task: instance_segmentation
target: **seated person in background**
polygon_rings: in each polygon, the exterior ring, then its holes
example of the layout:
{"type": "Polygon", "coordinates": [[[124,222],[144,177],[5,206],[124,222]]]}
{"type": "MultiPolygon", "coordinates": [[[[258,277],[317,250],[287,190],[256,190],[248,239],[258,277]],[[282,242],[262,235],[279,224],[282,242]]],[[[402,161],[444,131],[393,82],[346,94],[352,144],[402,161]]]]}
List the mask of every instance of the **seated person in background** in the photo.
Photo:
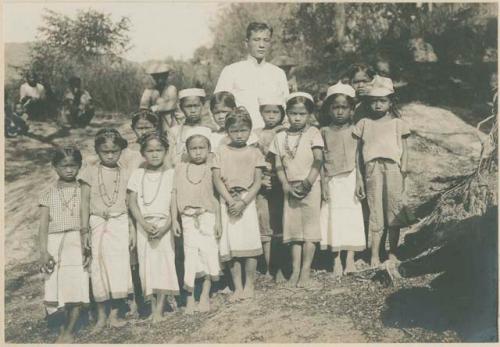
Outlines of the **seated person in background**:
{"type": "Polygon", "coordinates": [[[5,109],[5,136],[10,138],[25,134],[28,132],[28,126],[23,119],[22,116],[24,114],[24,110],[21,104],[16,104],[15,111],[12,113],[10,108],[6,102],[5,109]]]}
{"type": "Polygon", "coordinates": [[[25,111],[28,115],[28,119],[33,120],[39,120],[44,113],[46,97],[46,93],[45,88],[41,83],[38,83],[38,78],[36,74],[32,71],[28,71],[25,76],[26,82],[21,85],[20,90],[20,102],[25,111]]]}
{"type": "Polygon", "coordinates": [[[64,95],[59,121],[63,127],[68,126],[84,127],[89,125],[95,113],[93,102],[89,92],[81,88],[81,79],[76,76],[72,76],[69,80],[69,86],[64,95]]]}

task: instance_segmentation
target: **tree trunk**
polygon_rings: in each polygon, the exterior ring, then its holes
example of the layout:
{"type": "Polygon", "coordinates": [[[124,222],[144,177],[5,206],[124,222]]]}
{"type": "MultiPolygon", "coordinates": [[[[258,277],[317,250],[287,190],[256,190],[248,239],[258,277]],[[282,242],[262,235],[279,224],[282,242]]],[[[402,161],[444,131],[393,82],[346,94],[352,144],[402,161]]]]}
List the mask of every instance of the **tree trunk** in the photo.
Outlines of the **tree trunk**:
{"type": "Polygon", "coordinates": [[[343,3],[337,3],[336,5],[335,18],[334,17],[335,23],[336,41],[341,43],[344,37],[345,29],[346,17],[345,8],[345,4],[343,3]]]}

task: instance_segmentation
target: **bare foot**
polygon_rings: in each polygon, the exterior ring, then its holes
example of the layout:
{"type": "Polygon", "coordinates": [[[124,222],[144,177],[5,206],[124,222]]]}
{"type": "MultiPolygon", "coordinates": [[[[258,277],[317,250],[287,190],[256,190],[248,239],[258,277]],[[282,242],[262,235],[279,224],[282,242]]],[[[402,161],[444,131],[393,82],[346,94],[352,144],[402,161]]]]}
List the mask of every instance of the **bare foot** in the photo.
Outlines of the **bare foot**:
{"type": "Polygon", "coordinates": [[[343,273],[342,265],[340,260],[335,260],[334,267],[334,277],[342,277],[343,273]]]}
{"type": "Polygon", "coordinates": [[[303,278],[299,279],[298,284],[297,282],[297,287],[309,289],[318,289],[322,288],[322,284],[316,280],[309,277],[310,278],[303,278]]]}
{"type": "Polygon", "coordinates": [[[138,317],[138,308],[136,303],[134,299],[132,299],[128,301],[129,311],[127,314],[127,316],[134,317],[138,317]]]}
{"type": "Polygon", "coordinates": [[[194,314],[195,308],[195,301],[193,300],[188,300],[184,313],[190,315],[194,314]]]}
{"type": "Polygon", "coordinates": [[[281,270],[277,270],[279,271],[276,274],[276,278],[275,280],[277,284],[281,284],[286,282],[286,280],[281,270]]]}
{"type": "Polygon", "coordinates": [[[242,294],[242,298],[246,299],[253,298],[254,296],[254,289],[253,285],[247,285],[249,286],[245,286],[245,287],[242,294]]]}
{"type": "Polygon", "coordinates": [[[201,312],[206,312],[210,311],[210,301],[208,300],[200,300],[198,307],[198,311],[201,312]]]}
{"type": "Polygon", "coordinates": [[[271,275],[269,271],[264,275],[264,280],[267,281],[271,281],[273,280],[273,276],[271,275]]]}
{"type": "Polygon", "coordinates": [[[120,318],[116,317],[112,317],[110,316],[108,320],[108,326],[112,328],[120,328],[126,325],[127,323],[126,321],[120,318]]]}
{"type": "Polygon", "coordinates": [[[371,267],[375,268],[380,266],[380,259],[377,257],[372,257],[370,263],[371,267]]]}
{"type": "Polygon", "coordinates": [[[102,331],[106,326],[106,321],[105,319],[101,319],[97,321],[95,326],[92,329],[92,333],[98,333],[102,331]]]}
{"type": "Polygon", "coordinates": [[[154,324],[158,323],[162,321],[164,317],[162,313],[156,313],[152,314],[152,323],[154,324]]]}
{"type": "Polygon", "coordinates": [[[299,279],[299,274],[298,272],[296,273],[292,273],[292,274],[286,285],[286,286],[291,288],[292,287],[296,287],[299,279]]]}
{"type": "Polygon", "coordinates": [[[344,273],[345,275],[356,272],[357,270],[354,263],[350,261],[347,261],[346,263],[346,267],[344,273]]]}
{"type": "Polygon", "coordinates": [[[243,291],[241,290],[235,290],[231,296],[230,295],[230,299],[229,297],[230,302],[235,302],[241,300],[243,297],[243,291]]]}
{"type": "Polygon", "coordinates": [[[389,253],[388,258],[388,260],[395,263],[399,262],[399,260],[395,254],[393,253],[389,253]]]}

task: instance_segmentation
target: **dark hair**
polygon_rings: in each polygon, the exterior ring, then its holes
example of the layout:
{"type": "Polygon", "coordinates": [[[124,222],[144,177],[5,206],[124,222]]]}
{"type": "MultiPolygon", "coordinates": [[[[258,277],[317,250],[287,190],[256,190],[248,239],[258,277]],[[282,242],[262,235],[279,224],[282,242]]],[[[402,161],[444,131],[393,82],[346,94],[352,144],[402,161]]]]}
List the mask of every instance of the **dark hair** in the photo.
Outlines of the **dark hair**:
{"type": "Polygon", "coordinates": [[[319,112],[318,122],[320,123],[320,126],[326,126],[330,124],[331,120],[330,114],[329,113],[330,107],[334,100],[340,95],[344,96],[352,110],[354,110],[356,105],[356,99],[349,96],[345,94],[333,94],[324,100],[324,101],[319,112]]]}
{"type": "Polygon", "coordinates": [[[242,106],[238,107],[227,115],[225,121],[225,126],[226,132],[231,126],[236,125],[246,125],[250,127],[251,130],[252,126],[252,120],[246,108],[242,106]]]}
{"type": "MultiPolygon", "coordinates": [[[[273,106],[277,106],[280,112],[281,116],[279,124],[281,124],[283,122],[285,115],[285,110],[283,106],[281,105],[270,105],[273,106]]],[[[259,108],[260,113],[262,113],[262,109],[266,106],[270,106],[268,105],[260,105],[259,108]]]]}
{"type": "Polygon", "coordinates": [[[252,33],[255,32],[267,30],[269,30],[272,38],[273,32],[273,28],[269,25],[267,23],[259,22],[252,22],[247,26],[246,33],[246,38],[249,39],[250,39],[252,33]]]}
{"type": "Polygon", "coordinates": [[[126,148],[128,144],[127,140],[122,137],[119,131],[113,128],[105,128],[98,131],[96,135],[94,145],[96,152],[98,152],[99,146],[110,140],[115,144],[119,146],[122,150],[126,148]]]}
{"type": "Polygon", "coordinates": [[[82,165],[82,156],[81,152],[78,148],[71,146],[67,146],[63,147],[59,147],[55,149],[53,153],[51,162],[53,166],[56,166],[65,159],[68,158],[72,159],[80,168],[82,165]]]}
{"type": "Polygon", "coordinates": [[[307,108],[306,109],[310,114],[314,113],[315,107],[314,102],[311,100],[305,97],[301,96],[297,96],[288,100],[286,104],[286,108],[287,110],[294,106],[298,104],[303,104],[307,108]]]}
{"type": "Polygon", "coordinates": [[[138,141],[140,145],[140,153],[144,153],[148,143],[153,140],[156,140],[160,142],[163,147],[167,150],[168,150],[169,146],[169,144],[166,136],[159,132],[149,132],[140,137],[139,141],[138,141]]]}
{"type": "Polygon", "coordinates": [[[160,121],[156,114],[151,111],[143,109],[137,112],[132,114],[132,121],[131,125],[132,129],[135,129],[136,125],[140,119],[145,120],[146,120],[152,124],[157,129],[159,129],[160,125],[160,121]]]}
{"type": "Polygon", "coordinates": [[[233,109],[236,108],[236,104],[234,95],[232,93],[225,91],[215,93],[211,98],[210,101],[210,110],[213,114],[214,109],[217,104],[222,104],[225,106],[233,109]]]}
{"type": "Polygon", "coordinates": [[[189,136],[186,141],[186,150],[189,146],[190,142],[197,138],[201,138],[207,141],[209,151],[211,151],[211,145],[210,141],[206,136],[199,134],[195,134],[190,136],[189,136]]]}
{"type": "Polygon", "coordinates": [[[345,75],[345,77],[346,77],[351,81],[358,72],[363,72],[367,74],[370,79],[373,79],[376,74],[376,71],[370,66],[366,64],[362,63],[355,63],[357,64],[352,64],[348,69],[345,75]]]}
{"type": "Polygon", "coordinates": [[[73,86],[76,85],[81,85],[81,79],[77,76],[71,76],[68,81],[69,85],[73,86]]]}

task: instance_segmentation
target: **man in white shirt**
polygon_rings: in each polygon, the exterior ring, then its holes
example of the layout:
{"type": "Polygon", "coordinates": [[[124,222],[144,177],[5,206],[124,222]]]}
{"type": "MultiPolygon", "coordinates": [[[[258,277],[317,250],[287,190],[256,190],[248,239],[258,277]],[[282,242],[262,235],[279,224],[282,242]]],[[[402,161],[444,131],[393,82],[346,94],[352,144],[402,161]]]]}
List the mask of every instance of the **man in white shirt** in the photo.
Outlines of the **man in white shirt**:
{"type": "Polygon", "coordinates": [[[38,119],[44,111],[44,102],[46,98],[46,94],[44,86],[40,83],[38,83],[38,79],[35,73],[30,70],[26,75],[26,82],[20,86],[20,102],[23,106],[30,119],[38,119]]]}
{"type": "Polygon", "coordinates": [[[245,60],[226,66],[222,71],[214,92],[225,91],[231,92],[235,97],[237,106],[244,106],[250,114],[253,124],[254,129],[263,127],[264,123],[260,114],[258,101],[259,97],[271,95],[285,100],[289,93],[288,82],[284,71],[278,67],[265,61],[265,57],[269,50],[273,31],[271,27],[264,23],[251,22],[247,28],[245,44],[248,51],[248,56],[245,60]]]}

